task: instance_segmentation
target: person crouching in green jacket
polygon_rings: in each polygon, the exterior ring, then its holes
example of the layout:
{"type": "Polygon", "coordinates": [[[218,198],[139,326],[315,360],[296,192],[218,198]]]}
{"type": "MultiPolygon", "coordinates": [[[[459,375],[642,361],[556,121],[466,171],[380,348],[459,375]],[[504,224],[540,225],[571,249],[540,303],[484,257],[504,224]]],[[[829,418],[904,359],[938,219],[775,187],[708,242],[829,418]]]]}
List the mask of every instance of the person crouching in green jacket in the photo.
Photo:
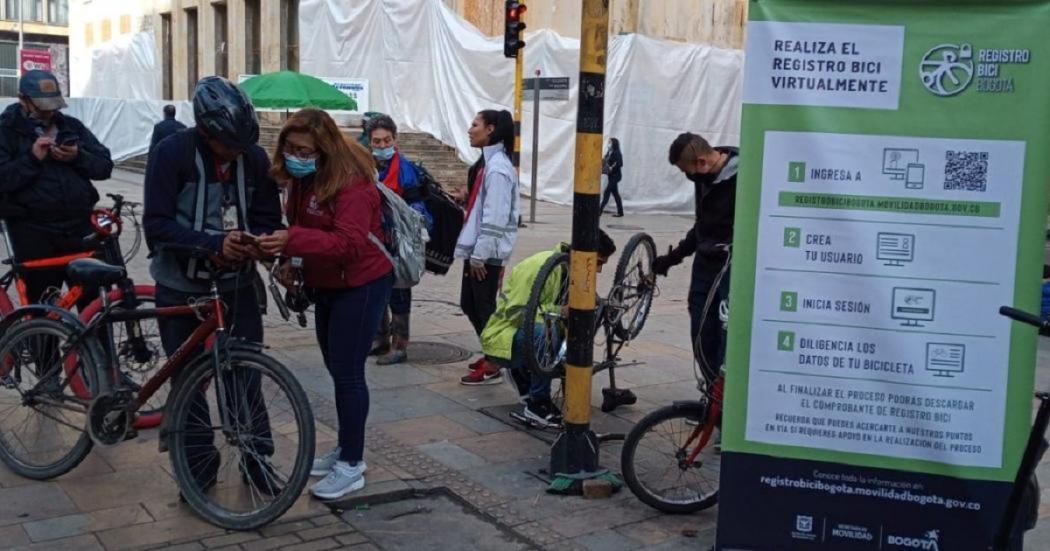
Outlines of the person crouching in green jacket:
{"type": "MultiPolygon", "coordinates": [[[[524,338],[525,330],[542,331],[543,326],[522,318],[535,280],[544,263],[553,255],[570,252],[569,244],[559,243],[554,249],[535,254],[525,259],[512,268],[497,299],[496,310],[487,323],[480,336],[484,358],[500,367],[509,369],[512,381],[524,406],[521,416],[540,427],[560,427],[562,423],[562,413],[550,398],[551,378],[531,373],[525,361],[524,338]]],[[[598,273],[616,250],[616,245],[604,231],[599,230],[598,273]]],[[[550,288],[543,291],[541,302],[550,310],[561,295],[561,289],[550,288]]],[[[563,281],[556,275],[547,280],[548,284],[563,281]]]]}

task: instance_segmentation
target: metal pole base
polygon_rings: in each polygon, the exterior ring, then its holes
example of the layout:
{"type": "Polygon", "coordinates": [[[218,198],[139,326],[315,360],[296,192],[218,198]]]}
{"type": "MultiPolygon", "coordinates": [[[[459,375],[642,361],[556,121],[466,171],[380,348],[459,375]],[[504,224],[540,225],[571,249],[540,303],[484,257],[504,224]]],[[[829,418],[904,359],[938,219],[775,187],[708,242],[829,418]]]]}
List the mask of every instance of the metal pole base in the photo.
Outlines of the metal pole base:
{"type": "Polygon", "coordinates": [[[580,474],[592,473],[596,475],[605,471],[599,467],[599,442],[596,435],[588,425],[578,425],[566,424],[566,428],[559,436],[552,446],[550,472],[553,476],[566,475],[574,478],[580,474]]]}

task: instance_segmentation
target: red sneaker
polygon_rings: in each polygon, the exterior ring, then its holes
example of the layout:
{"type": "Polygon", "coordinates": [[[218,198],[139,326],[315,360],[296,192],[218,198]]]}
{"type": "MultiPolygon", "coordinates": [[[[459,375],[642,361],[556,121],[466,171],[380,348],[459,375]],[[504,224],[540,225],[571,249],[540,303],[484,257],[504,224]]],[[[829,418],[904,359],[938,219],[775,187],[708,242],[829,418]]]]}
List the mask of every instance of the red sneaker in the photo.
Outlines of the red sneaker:
{"type": "Polygon", "coordinates": [[[483,359],[475,363],[476,367],[469,374],[461,378],[461,384],[470,386],[481,385],[498,384],[501,380],[502,375],[501,371],[497,366],[486,360],[483,359]]]}

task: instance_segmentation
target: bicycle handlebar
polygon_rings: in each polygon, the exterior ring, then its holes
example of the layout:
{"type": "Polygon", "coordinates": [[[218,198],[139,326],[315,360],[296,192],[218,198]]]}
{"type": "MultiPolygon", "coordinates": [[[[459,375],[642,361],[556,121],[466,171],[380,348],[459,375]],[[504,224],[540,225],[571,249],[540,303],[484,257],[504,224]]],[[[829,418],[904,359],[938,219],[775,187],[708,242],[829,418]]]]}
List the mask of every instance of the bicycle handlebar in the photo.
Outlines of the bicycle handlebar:
{"type": "Polygon", "coordinates": [[[1050,321],[1043,319],[1039,316],[1007,306],[1002,306],[999,310],[1000,314],[1019,322],[1039,328],[1041,332],[1050,331],[1050,321]]]}

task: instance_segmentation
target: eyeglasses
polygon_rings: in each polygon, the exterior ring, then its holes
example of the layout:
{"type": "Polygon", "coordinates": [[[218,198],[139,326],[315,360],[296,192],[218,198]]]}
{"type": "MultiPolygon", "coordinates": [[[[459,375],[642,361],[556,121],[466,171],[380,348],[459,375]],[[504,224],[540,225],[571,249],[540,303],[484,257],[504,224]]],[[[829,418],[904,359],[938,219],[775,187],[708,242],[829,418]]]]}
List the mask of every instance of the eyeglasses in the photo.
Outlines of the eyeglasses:
{"type": "Polygon", "coordinates": [[[288,143],[286,143],[283,149],[284,153],[303,159],[310,159],[315,157],[318,153],[315,149],[306,147],[298,146],[288,143]]]}

